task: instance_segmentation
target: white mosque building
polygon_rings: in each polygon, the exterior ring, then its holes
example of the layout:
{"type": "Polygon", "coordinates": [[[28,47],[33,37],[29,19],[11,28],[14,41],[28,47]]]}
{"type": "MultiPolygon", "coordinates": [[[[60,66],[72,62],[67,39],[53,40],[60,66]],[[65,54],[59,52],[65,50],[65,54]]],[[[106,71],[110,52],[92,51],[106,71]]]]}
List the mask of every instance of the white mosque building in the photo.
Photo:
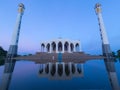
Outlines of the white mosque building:
{"type": "Polygon", "coordinates": [[[79,52],[83,51],[81,49],[81,45],[80,40],[72,40],[59,38],[57,39],[56,39],[48,41],[41,42],[40,47],[41,45],[41,52],[56,53],[68,53],[79,52]]]}

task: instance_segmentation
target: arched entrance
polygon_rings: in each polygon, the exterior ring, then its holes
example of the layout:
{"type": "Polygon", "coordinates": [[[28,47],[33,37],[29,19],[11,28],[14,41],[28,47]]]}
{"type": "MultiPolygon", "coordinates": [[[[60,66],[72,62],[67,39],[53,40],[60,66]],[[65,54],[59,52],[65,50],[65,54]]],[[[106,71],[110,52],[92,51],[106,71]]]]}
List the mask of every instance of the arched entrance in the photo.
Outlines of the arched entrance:
{"type": "Polygon", "coordinates": [[[63,48],[62,46],[62,42],[59,42],[58,45],[58,51],[61,52],[62,52],[63,48]]]}
{"type": "Polygon", "coordinates": [[[56,51],[56,43],[54,41],[52,44],[52,52],[55,53],[56,51]]]}
{"type": "Polygon", "coordinates": [[[50,44],[48,43],[46,47],[47,48],[47,52],[50,52],[50,44]]]}
{"type": "Polygon", "coordinates": [[[64,47],[65,52],[68,52],[69,47],[69,43],[67,42],[65,42],[64,47]]]}

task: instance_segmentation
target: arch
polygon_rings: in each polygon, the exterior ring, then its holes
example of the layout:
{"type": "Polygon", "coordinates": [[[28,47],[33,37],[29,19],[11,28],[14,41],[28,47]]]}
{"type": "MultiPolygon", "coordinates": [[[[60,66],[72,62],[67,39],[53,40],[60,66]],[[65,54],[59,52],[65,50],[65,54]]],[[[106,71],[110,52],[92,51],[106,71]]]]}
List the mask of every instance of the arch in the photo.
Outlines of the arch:
{"type": "Polygon", "coordinates": [[[46,64],[45,69],[46,74],[50,73],[49,72],[49,64],[46,64]]]}
{"type": "Polygon", "coordinates": [[[68,52],[69,47],[69,43],[66,41],[64,45],[64,48],[65,52],[68,52]]]}
{"type": "Polygon", "coordinates": [[[79,74],[83,72],[82,71],[81,64],[77,64],[77,70],[79,74]]]}
{"type": "Polygon", "coordinates": [[[48,43],[46,47],[47,48],[47,52],[50,52],[50,44],[48,43]]]}
{"type": "Polygon", "coordinates": [[[71,52],[73,52],[74,48],[73,42],[72,44],[71,42],[70,47],[71,52]]]}
{"type": "Polygon", "coordinates": [[[54,42],[53,41],[51,45],[52,47],[52,52],[56,52],[56,43],[54,42]]]}
{"type": "Polygon", "coordinates": [[[65,64],[65,70],[66,76],[69,76],[70,74],[70,69],[68,65],[69,64],[65,64]]]}
{"type": "Polygon", "coordinates": [[[43,42],[41,45],[41,51],[44,52],[45,50],[45,44],[43,42]]]}
{"type": "Polygon", "coordinates": [[[50,72],[52,76],[54,76],[56,72],[56,65],[54,64],[52,64],[51,68],[51,72],[50,72]]]}
{"type": "Polygon", "coordinates": [[[63,42],[59,42],[58,45],[58,51],[61,52],[63,50],[62,43],[63,42]]]}
{"type": "Polygon", "coordinates": [[[45,47],[45,44],[43,43],[40,45],[45,47]]]}
{"type": "Polygon", "coordinates": [[[57,71],[59,76],[62,76],[63,72],[63,65],[62,64],[58,64],[58,70],[57,71]]]}
{"type": "Polygon", "coordinates": [[[79,53],[79,43],[76,43],[75,48],[77,53],[78,51],[79,53]]]}
{"type": "Polygon", "coordinates": [[[42,74],[43,72],[43,68],[44,70],[43,65],[44,64],[40,64],[40,66],[39,73],[42,74]]]}
{"type": "Polygon", "coordinates": [[[72,62],[72,72],[74,75],[75,71],[75,66],[72,62]]]}

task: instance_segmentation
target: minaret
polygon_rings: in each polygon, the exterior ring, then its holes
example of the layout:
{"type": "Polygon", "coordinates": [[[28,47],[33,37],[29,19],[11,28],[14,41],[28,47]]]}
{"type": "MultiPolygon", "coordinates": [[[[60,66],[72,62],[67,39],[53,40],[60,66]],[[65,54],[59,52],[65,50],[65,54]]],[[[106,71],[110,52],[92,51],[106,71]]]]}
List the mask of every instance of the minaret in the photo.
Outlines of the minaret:
{"type": "Polygon", "coordinates": [[[101,38],[102,42],[102,46],[103,54],[106,58],[104,60],[106,68],[108,73],[108,78],[109,76],[111,86],[113,90],[120,90],[118,81],[115,69],[114,60],[113,55],[112,57],[112,52],[111,51],[109,42],[107,36],[105,29],[105,28],[102,16],[101,9],[101,4],[97,3],[95,6],[95,10],[98,17],[98,19],[100,31],[101,38]]]}
{"type": "Polygon", "coordinates": [[[19,38],[20,30],[21,23],[23,12],[24,14],[24,9],[25,9],[23,4],[21,3],[20,2],[18,9],[18,14],[16,23],[13,34],[11,42],[8,53],[8,57],[13,57],[17,55],[18,42],[19,38]]]}
{"type": "Polygon", "coordinates": [[[18,14],[15,28],[13,34],[11,43],[8,51],[7,56],[5,60],[5,64],[4,71],[2,79],[1,88],[0,90],[8,90],[9,88],[10,83],[12,76],[12,75],[14,69],[15,63],[16,61],[12,59],[13,57],[17,56],[17,52],[18,44],[19,36],[21,23],[22,17],[24,10],[24,5],[21,3],[20,2],[18,9],[18,14]]]}

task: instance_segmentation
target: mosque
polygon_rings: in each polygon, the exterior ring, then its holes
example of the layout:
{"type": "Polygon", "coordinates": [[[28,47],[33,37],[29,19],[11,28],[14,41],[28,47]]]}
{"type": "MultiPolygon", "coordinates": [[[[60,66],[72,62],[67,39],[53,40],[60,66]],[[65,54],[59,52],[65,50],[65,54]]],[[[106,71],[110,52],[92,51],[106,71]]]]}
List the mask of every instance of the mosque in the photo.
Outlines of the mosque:
{"type": "Polygon", "coordinates": [[[82,76],[83,74],[83,65],[80,63],[83,63],[87,61],[88,60],[98,59],[102,59],[104,58],[103,56],[99,56],[86,54],[83,52],[82,52],[80,40],[76,40],[64,39],[60,38],[47,41],[41,42],[40,45],[41,49],[40,52],[36,52],[36,54],[35,55],[25,56],[15,57],[17,54],[17,48],[19,36],[20,30],[20,26],[25,7],[24,6],[22,3],[20,4],[19,5],[18,14],[17,25],[16,25],[17,27],[14,32],[12,40],[9,51],[7,52],[9,53],[8,57],[13,57],[14,55],[14,59],[19,60],[27,60],[32,61],[38,64],[40,64],[41,69],[40,67],[39,74],[40,76],[44,76],[48,75],[54,78],[60,79],[65,78],[66,78],[74,76],[82,76]],[[78,62],[79,64],[77,64],[78,62]],[[42,68],[41,66],[42,64],[42,68]],[[79,65],[79,67],[77,66],[79,65]],[[59,77],[61,78],[58,78],[59,77]]]}

